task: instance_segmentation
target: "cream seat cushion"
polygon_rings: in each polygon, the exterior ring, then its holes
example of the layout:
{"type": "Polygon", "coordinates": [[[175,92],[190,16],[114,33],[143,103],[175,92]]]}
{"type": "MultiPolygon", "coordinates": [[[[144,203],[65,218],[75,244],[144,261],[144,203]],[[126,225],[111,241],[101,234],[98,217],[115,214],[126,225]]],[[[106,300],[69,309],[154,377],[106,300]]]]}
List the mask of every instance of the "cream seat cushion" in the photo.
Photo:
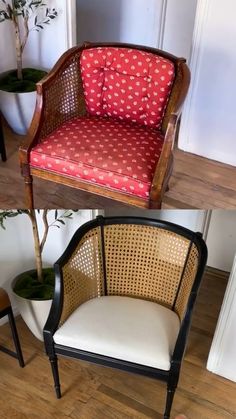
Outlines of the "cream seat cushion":
{"type": "Polygon", "coordinates": [[[134,298],[119,296],[106,296],[92,299],[79,306],[56,332],[54,336],[55,343],[61,345],[107,356],[165,370],[170,370],[170,360],[179,330],[180,324],[178,316],[172,311],[156,303],[134,298]]]}

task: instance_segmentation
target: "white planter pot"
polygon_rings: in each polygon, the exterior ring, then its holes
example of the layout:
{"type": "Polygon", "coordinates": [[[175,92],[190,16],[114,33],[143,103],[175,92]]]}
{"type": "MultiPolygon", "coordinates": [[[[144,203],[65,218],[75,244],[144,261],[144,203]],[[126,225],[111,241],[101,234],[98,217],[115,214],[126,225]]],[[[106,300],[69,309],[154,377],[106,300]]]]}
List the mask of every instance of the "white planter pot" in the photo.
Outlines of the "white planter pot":
{"type": "Polygon", "coordinates": [[[14,286],[18,278],[17,276],[12,284],[12,292],[14,296],[20,314],[26,324],[31,331],[37,339],[43,341],[43,329],[48,317],[52,302],[52,299],[48,300],[32,300],[21,297],[14,292],[14,286]]]}
{"type": "Polygon", "coordinates": [[[36,99],[36,91],[24,93],[17,93],[7,92],[0,89],[0,108],[3,115],[14,132],[20,135],[25,135],[30,125],[33,115],[35,107],[36,99]]]}

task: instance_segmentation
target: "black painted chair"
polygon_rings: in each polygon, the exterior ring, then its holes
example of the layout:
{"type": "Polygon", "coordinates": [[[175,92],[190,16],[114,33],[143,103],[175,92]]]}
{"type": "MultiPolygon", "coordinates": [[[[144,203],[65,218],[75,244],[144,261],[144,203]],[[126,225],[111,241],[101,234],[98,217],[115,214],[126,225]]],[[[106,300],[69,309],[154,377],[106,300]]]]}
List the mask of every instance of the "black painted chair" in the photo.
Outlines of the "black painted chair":
{"type": "Polygon", "coordinates": [[[6,152],[4,138],[3,130],[2,125],[1,114],[0,117],[0,152],[2,160],[3,161],[5,162],[6,160],[6,152]]]}
{"type": "Polygon", "coordinates": [[[134,217],[115,217],[107,218],[100,217],[87,223],[78,229],[64,253],[55,265],[56,281],[54,298],[49,317],[44,329],[44,336],[46,351],[51,363],[57,398],[61,397],[57,360],[57,354],[81,359],[163,380],[167,383],[167,397],[164,418],[169,418],[174,395],[178,382],[181,364],[185,349],[192,311],[207,259],[207,249],[200,233],[196,233],[171,223],[134,217]]]}
{"type": "Polygon", "coordinates": [[[14,357],[15,358],[17,358],[19,363],[20,367],[24,367],[24,362],[21,348],[17,331],[16,327],[13,313],[9,297],[7,293],[4,289],[0,288],[0,319],[4,317],[4,316],[8,316],[10,326],[15,346],[16,352],[11,351],[11,350],[0,345],[0,350],[14,357]]]}

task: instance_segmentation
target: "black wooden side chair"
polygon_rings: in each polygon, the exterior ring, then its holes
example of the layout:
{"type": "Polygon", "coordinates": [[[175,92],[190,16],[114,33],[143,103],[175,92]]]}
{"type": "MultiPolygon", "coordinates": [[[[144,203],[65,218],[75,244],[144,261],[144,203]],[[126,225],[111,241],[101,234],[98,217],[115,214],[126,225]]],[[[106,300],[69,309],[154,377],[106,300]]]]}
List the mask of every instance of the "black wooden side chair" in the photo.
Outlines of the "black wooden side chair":
{"type": "Polygon", "coordinates": [[[1,114],[0,116],[0,152],[2,160],[2,161],[6,161],[6,152],[4,138],[3,130],[2,125],[1,114]]]}
{"type": "Polygon", "coordinates": [[[7,315],[8,317],[15,346],[16,350],[16,353],[0,345],[0,350],[18,359],[19,365],[24,368],[24,362],[20,344],[18,335],[16,327],[13,313],[9,297],[7,293],[4,289],[0,288],[0,318],[1,318],[7,315]]]}
{"type": "Polygon", "coordinates": [[[57,360],[57,354],[81,359],[163,380],[167,383],[167,397],[164,418],[169,418],[174,395],[178,382],[181,364],[185,349],[192,311],[207,259],[207,249],[200,233],[196,233],[171,223],[134,217],[115,217],[107,218],[99,217],[79,228],[64,253],[55,265],[56,280],[54,297],[50,314],[44,329],[44,336],[46,351],[51,363],[57,398],[61,397],[57,360]]]}

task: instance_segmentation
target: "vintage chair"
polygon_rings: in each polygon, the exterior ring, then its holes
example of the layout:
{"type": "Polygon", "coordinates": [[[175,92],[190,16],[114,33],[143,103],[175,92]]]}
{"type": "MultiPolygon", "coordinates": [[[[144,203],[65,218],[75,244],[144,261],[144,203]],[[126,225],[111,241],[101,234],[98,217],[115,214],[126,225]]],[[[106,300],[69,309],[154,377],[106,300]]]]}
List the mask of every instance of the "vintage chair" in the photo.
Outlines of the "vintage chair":
{"type": "Polygon", "coordinates": [[[0,350],[18,359],[19,365],[24,368],[24,362],[20,344],[17,331],[10,301],[9,297],[6,291],[2,288],[0,288],[0,318],[2,318],[7,315],[8,317],[15,346],[16,350],[16,353],[0,345],[0,350]]]}
{"type": "Polygon", "coordinates": [[[56,280],[54,297],[51,310],[44,329],[44,338],[46,351],[51,363],[57,398],[61,397],[57,360],[57,354],[89,361],[160,379],[167,383],[167,398],[164,418],[169,418],[172,402],[177,385],[194,303],[206,263],[207,249],[200,233],[196,233],[171,223],[135,217],[98,217],[78,229],[64,253],[55,265],[56,280]]]}
{"type": "Polygon", "coordinates": [[[31,209],[34,205],[33,201],[32,180],[34,176],[117,200],[123,203],[146,208],[159,208],[171,174],[173,163],[173,148],[179,114],[189,86],[190,74],[185,60],[156,49],[141,46],[115,43],[116,44],[88,44],[68,50],[61,58],[52,70],[37,86],[37,101],[35,113],[25,143],[20,149],[20,164],[26,187],[26,206],[31,209]]]}

